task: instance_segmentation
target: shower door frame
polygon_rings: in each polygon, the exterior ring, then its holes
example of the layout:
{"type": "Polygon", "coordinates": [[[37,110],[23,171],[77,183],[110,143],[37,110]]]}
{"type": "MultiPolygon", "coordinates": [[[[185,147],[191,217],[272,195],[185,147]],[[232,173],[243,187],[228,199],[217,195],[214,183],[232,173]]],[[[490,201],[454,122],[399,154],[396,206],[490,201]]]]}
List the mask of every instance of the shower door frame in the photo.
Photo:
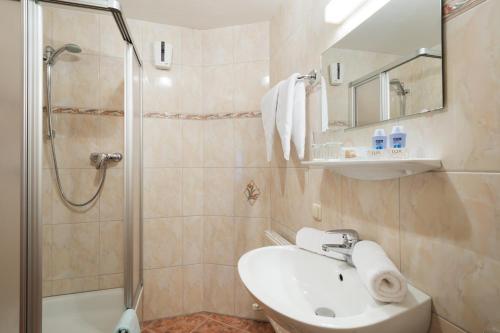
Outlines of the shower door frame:
{"type": "MultiPolygon", "coordinates": [[[[21,0],[23,13],[24,53],[24,109],[25,117],[23,141],[23,179],[22,218],[23,222],[21,270],[21,333],[42,333],[42,240],[41,203],[42,199],[41,180],[43,120],[42,110],[43,106],[43,25],[41,3],[47,3],[84,8],[112,13],[125,44],[125,65],[132,64],[134,59],[138,62],[140,71],[141,106],[140,133],[141,151],[139,155],[141,165],[140,174],[140,258],[139,262],[140,284],[138,288],[132,285],[133,278],[128,276],[133,271],[133,258],[128,256],[133,255],[133,245],[131,241],[133,233],[132,217],[128,208],[132,197],[128,192],[133,187],[127,174],[132,172],[126,157],[131,155],[127,127],[132,119],[127,119],[127,113],[132,113],[133,108],[127,95],[129,91],[125,90],[124,135],[125,144],[124,211],[125,232],[124,237],[125,258],[124,279],[124,308],[133,308],[137,306],[142,292],[143,278],[142,273],[143,269],[142,256],[143,251],[142,230],[143,221],[142,206],[142,83],[143,63],[123,15],[119,2],[115,0],[21,0]]],[[[126,89],[133,86],[133,77],[127,74],[127,67],[124,75],[126,89]]]]}

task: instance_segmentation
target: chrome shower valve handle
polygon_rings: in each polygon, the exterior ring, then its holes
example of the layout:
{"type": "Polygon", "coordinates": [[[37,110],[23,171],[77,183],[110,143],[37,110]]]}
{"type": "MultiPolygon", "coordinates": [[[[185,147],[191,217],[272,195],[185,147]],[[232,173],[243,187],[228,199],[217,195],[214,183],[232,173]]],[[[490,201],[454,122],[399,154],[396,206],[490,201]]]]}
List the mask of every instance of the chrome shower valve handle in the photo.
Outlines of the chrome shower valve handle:
{"type": "Polygon", "coordinates": [[[116,152],[114,153],[91,153],[90,155],[90,159],[95,165],[96,169],[101,169],[102,167],[106,167],[107,162],[110,161],[115,162],[119,162],[121,161],[123,157],[121,153],[116,152]]]}

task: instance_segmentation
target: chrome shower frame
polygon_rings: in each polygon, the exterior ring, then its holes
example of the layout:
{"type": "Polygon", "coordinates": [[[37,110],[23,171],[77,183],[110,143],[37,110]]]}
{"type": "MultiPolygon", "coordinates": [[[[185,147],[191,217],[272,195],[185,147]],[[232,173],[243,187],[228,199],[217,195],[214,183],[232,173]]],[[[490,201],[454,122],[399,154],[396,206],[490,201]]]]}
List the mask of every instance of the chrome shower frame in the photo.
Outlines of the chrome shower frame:
{"type": "MultiPolygon", "coordinates": [[[[22,229],[21,314],[21,333],[42,333],[42,232],[41,209],[42,187],[42,158],[43,116],[41,111],[43,107],[43,44],[42,13],[41,2],[96,10],[111,13],[126,44],[125,64],[132,63],[130,56],[138,63],[141,77],[143,64],[123,15],[119,2],[114,0],[21,0],[23,13],[24,47],[24,103],[23,168],[22,229]]],[[[124,302],[125,308],[135,308],[143,289],[142,260],[139,264],[140,278],[138,287],[132,285],[132,278],[129,273],[133,271],[131,253],[133,230],[131,210],[124,208],[124,222],[125,227],[124,240],[126,256],[125,261],[124,302]]],[[[126,200],[133,198],[127,191],[135,190],[141,193],[138,215],[140,219],[140,250],[142,258],[142,215],[142,151],[138,153],[141,163],[139,188],[134,187],[130,182],[130,175],[133,171],[128,158],[131,147],[127,131],[132,126],[128,122],[137,121],[130,117],[125,117],[125,148],[124,165],[125,175],[124,179],[125,185],[124,207],[129,206],[126,200]]],[[[130,102],[125,101],[125,116],[133,111],[130,102]]],[[[132,78],[126,71],[125,85],[130,87],[132,78]]],[[[142,146],[142,119],[138,136],[142,146]]],[[[142,118],[142,106],[139,114],[142,118]]]]}

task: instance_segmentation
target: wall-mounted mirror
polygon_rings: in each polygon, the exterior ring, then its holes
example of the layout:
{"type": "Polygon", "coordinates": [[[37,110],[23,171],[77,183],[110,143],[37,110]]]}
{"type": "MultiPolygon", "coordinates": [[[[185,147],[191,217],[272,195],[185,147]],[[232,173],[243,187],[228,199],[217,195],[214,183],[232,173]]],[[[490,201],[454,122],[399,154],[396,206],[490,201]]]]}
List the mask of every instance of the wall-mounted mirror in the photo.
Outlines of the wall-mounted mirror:
{"type": "Polygon", "coordinates": [[[362,126],[382,121],[426,112],[443,108],[443,78],[441,0],[389,0],[385,5],[322,54],[322,71],[327,83],[327,90],[330,128],[336,129],[362,126]]]}

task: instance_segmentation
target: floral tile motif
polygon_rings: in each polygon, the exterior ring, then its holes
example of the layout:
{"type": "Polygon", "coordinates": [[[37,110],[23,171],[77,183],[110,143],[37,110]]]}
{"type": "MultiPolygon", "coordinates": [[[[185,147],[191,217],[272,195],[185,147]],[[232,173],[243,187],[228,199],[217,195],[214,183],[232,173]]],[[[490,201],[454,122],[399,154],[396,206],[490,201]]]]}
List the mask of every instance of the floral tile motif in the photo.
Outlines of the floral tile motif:
{"type": "Polygon", "coordinates": [[[250,205],[253,206],[258,199],[261,194],[261,192],[258,186],[257,186],[253,180],[252,179],[247,185],[244,191],[244,193],[250,205]]]}
{"type": "Polygon", "coordinates": [[[274,333],[275,331],[269,323],[223,315],[202,312],[190,315],[161,319],[145,322],[143,326],[142,333],[274,333]]]}

